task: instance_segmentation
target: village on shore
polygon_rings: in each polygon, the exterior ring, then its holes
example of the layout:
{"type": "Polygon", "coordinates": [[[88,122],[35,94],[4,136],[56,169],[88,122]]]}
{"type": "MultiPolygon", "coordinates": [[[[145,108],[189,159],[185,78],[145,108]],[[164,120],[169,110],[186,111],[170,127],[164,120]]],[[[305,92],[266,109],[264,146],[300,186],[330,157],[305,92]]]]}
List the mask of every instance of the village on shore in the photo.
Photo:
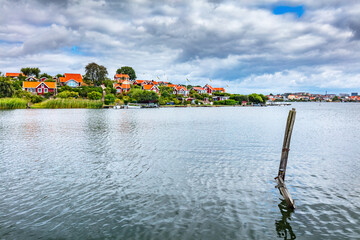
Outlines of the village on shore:
{"type": "MultiPolygon", "coordinates": [[[[158,79],[144,80],[136,79],[135,71],[130,67],[123,67],[114,74],[113,80],[105,77],[107,70],[103,71],[103,78],[99,80],[99,71],[89,74],[83,76],[79,73],[68,73],[51,76],[47,74],[39,74],[40,70],[37,68],[23,68],[21,72],[17,73],[11,73],[7,72],[4,76],[0,76],[1,85],[8,86],[1,89],[8,89],[0,93],[0,98],[9,98],[27,99],[27,106],[53,100],[59,100],[72,99],[78,102],[82,100],[103,101],[102,106],[122,106],[132,104],[146,104],[154,106],[185,106],[189,105],[202,106],[218,106],[225,105],[252,106],[279,105],[283,102],[306,101],[349,102],[360,102],[360,96],[356,93],[334,95],[336,94],[311,94],[306,92],[262,95],[254,93],[247,95],[227,93],[223,87],[214,87],[209,84],[202,86],[192,86],[187,78],[188,85],[176,84],[158,79]]],[[[91,62],[95,67],[103,67],[91,62]]]]}

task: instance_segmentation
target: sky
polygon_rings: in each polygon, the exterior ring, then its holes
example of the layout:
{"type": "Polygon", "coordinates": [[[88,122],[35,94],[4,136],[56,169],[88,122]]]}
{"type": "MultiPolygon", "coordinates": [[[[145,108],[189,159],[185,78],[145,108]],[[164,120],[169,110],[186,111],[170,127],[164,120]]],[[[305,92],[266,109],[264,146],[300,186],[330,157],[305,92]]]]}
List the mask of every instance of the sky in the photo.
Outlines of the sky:
{"type": "Polygon", "coordinates": [[[286,1],[264,0],[196,0],[160,0],[156,1],[132,0],[0,0],[0,72],[19,72],[22,67],[39,67],[43,73],[55,75],[59,73],[84,73],[86,64],[93,62],[105,66],[109,73],[108,77],[113,78],[116,70],[123,66],[132,66],[136,72],[138,79],[158,79],[175,83],[186,84],[187,77],[192,85],[210,84],[215,87],[225,87],[227,92],[248,94],[253,92],[266,94],[287,92],[336,93],[360,92],[360,0],[299,0],[286,1]]]}

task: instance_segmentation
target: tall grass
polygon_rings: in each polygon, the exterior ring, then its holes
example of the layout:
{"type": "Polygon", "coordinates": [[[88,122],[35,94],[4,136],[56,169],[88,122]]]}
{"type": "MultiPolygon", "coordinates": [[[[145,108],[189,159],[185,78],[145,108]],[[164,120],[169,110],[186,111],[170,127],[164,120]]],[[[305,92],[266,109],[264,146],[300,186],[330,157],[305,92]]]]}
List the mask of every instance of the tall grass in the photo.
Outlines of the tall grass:
{"type": "Polygon", "coordinates": [[[36,104],[33,105],[32,108],[45,108],[49,109],[68,108],[102,108],[103,104],[101,101],[88,100],[84,99],[52,99],[36,104]]]}
{"type": "Polygon", "coordinates": [[[27,100],[19,98],[0,98],[0,109],[25,109],[27,106],[27,100]]]}

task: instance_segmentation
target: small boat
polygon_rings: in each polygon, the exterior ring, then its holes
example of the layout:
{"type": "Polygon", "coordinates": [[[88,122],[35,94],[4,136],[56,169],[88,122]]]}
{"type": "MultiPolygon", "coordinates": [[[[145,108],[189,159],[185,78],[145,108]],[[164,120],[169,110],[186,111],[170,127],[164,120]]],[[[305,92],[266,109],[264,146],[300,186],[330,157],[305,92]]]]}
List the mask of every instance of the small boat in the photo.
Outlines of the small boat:
{"type": "Polygon", "coordinates": [[[131,109],[139,109],[142,107],[138,105],[127,105],[123,107],[126,107],[124,108],[131,109]]]}

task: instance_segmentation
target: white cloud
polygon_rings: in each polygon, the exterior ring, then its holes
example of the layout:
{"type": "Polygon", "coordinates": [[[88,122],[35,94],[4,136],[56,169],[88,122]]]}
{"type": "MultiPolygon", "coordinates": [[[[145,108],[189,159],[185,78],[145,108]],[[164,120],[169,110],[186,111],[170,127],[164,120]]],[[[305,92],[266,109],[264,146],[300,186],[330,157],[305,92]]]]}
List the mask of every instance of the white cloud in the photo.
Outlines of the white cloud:
{"type": "Polygon", "coordinates": [[[230,91],[273,92],[289,90],[330,88],[342,90],[346,88],[359,88],[359,70],[360,57],[356,54],[360,49],[360,22],[358,18],[360,6],[356,0],[343,1],[329,0],[309,1],[294,0],[293,5],[304,5],[305,13],[300,19],[291,14],[273,15],[272,8],[279,2],[274,0],[247,1],[189,1],[158,1],[70,0],[66,1],[24,0],[1,0],[0,15],[0,68],[1,72],[16,71],[25,66],[39,66],[43,72],[54,74],[61,72],[77,71],[83,73],[85,64],[94,61],[107,67],[111,77],[117,68],[126,65],[132,66],[142,78],[155,78],[160,75],[174,82],[184,82],[186,77],[196,84],[209,83],[209,78],[213,79],[212,85],[220,86],[230,85],[230,91]],[[76,46],[80,52],[71,53],[71,46],[76,46]]]}

